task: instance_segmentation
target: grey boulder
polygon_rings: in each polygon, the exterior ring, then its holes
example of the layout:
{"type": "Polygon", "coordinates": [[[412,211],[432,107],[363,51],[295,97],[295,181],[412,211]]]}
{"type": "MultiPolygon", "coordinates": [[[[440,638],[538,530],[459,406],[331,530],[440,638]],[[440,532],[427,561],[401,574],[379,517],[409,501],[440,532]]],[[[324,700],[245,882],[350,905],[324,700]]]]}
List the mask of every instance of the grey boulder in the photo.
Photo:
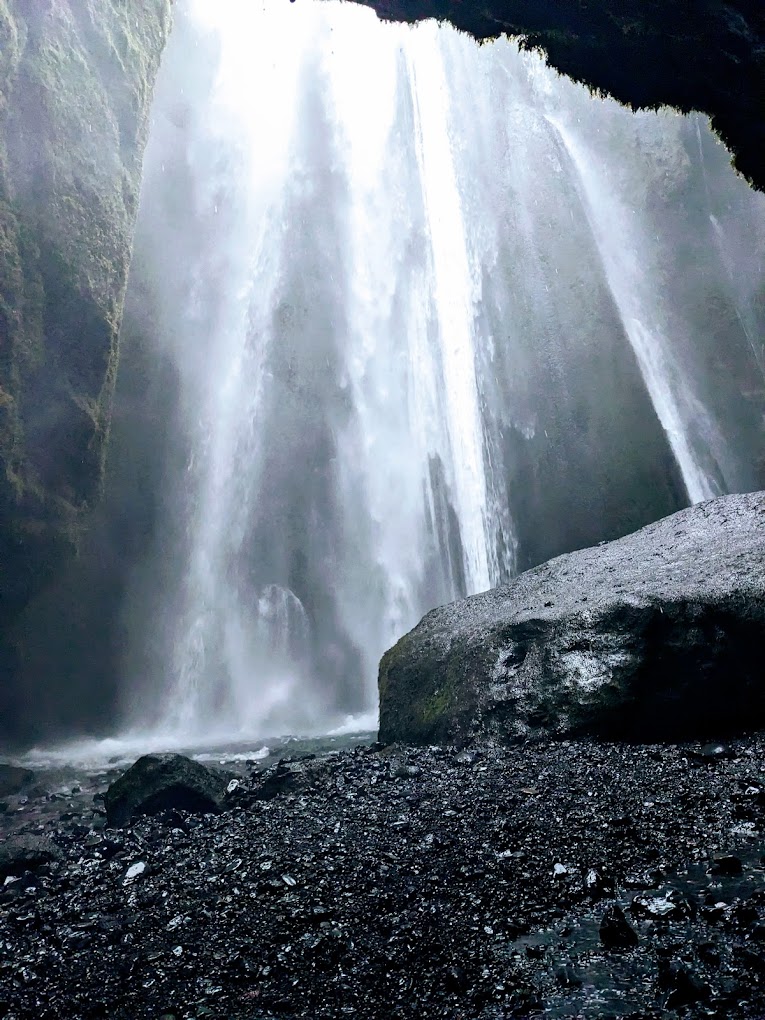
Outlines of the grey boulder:
{"type": "Polygon", "coordinates": [[[110,826],[124,826],[135,816],[150,815],[175,809],[196,813],[215,813],[222,807],[231,776],[203,765],[180,754],[148,754],[139,759],[108,788],[105,799],[107,822],[110,826]]]}
{"type": "Polygon", "coordinates": [[[516,740],[536,733],[549,736],[590,735],[608,739],[694,739],[756,729],[765,724],[765,492],[722,497],[688,508],[617,541],[563,555],[516,578],[509,584],[432,611],[382,658],[379,676],[381,741],[466,743],[474,739],[516,740]]]}

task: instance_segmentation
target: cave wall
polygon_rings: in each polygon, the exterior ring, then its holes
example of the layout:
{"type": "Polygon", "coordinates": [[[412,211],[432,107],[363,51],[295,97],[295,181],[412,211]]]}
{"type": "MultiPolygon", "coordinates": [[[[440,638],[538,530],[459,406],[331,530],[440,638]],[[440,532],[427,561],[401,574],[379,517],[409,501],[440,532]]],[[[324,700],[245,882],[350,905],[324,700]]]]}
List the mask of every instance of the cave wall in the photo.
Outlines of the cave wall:
{"type": "Polygon", "coordinates": [[[414,22],[429,18],[448,21],[482,41],[505,34],[518,38],[525,47],[543,50],[552,66],[568,76],[635,108],[673,107],[685,113],[695,110],[708,114],[715,129],[732,153],[734,165],[756,188],[765,189],[765,5],[759,0],[695,0],[691,4],[658,0],[467,0],[358,0],[388,20],[414,22]]]}
{"type": "Polygon", "coordinates": [[[90,511],[101,494],[118,353],[118,342],[141,179],[141,169],[154,81],[171,22],[172,0],[0,0],[0,676],[0,735],[14,724],[16,692],[11,678],[24,651],[13,638],[13,619],[58,567],[77,547],[90,511]]]}

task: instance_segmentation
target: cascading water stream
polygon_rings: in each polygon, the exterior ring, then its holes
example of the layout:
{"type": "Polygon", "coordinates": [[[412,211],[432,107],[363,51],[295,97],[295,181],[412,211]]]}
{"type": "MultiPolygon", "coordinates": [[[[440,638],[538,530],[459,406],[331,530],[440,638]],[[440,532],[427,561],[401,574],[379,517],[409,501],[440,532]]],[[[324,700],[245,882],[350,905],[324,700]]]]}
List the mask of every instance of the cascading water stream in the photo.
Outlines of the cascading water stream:
{"type": "Polygon", "coordinates": [[[717,389],[700,323],[709,322],[708,280],[716,281],[714,308],[736,371],[747,374],[758,312],[745,324],[732,306],[756,308],[757,272],[742,272],[733,296],[730,268],[696,236],[697,201],[737,202],[755,224],[765,224],[763,201],[733,177],[722,150],[681,117],[642,117],[594,99],[506,42],[480,48],[446,27],[381,25],[367,9],[331,3],[253,6],[249,0],[190,0],[177,4],[176,27],[162,73],[147,159],[136,259],[152,283],[154,350],[174,365],[178,391],[167,396],[172,447],[152,546],[141,564],[125,614],[140,654],[127,657],[125,688],[130,725],[196,741],[335,727],[348,716],[375,715],[375,671],[381,653],[432,606],[507,581],[515,571],[568,548],[621,534],[686,503],[746,482],[747,453],[761,440],[756,407],[748,417],[717,389]],[[698,271],[673,263],[679,245],[698,271]]]}
{"type": "Polygon", "coordinates": [[[705,454],[710,446],[708,434],[713,428],[697,398],[692,394],[686,378],[672,357],[660,327],[645,317],[660,305],[660,282],[646,274],[646,266],[640,262],[640,252],[646,252],[646,245],[638,243],[634,236],[635,211],[623,208],[597,179],[597,172],[583,147],[567,128],[552,116],[547,118],[559,135],[576,169],[578,179],[584,192],[587,211],[600,252],[607,280],[627,336],[634,352],[645,384],[678,464],[691,502],[696,503],[719,494],[693,445],[693,427],[704,429],[702,450],[705,454]]]}
{"type": "Polygon", "coordinates": [[[407,66],[413,94],[417,162],[423,187],[427,226],[431,242],[434,298],[440,337],[445,401],[454,478],[454,495],[465,558],[466,584],[470,592],[484,590],[501,579],[490,572],[486,525],[486,487],[482,427],[475,376],[474,323],[476,302],[467,248],[466,232],[449,134],[449,97],[436,25],[427,25],[406,42],[407,66]]]}

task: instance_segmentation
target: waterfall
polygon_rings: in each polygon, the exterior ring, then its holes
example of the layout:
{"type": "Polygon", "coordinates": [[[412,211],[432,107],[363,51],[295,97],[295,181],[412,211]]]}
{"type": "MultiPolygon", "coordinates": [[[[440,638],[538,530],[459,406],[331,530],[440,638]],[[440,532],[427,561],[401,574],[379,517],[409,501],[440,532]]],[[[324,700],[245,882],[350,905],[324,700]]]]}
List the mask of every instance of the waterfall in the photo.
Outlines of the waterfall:
{"type": "Polygon", "coordinates": [[[737,387],[760,362],[765,203],[734,176],[705,123],[673,115],[637,115],[589,95],[507,41],[480,48],[447,27],[382,25],[369,10],[344,4],[189,0],[176,5],[176,25],[158,87],[147,158],[131,291],[146,308],[142,328],[154,359],[172,365],[173,382],[157,411],[164,423],[160,509],[126,603],[126,723],[201,741],[293,731],[321,731],[376,710],[376,665],[382,652],[433,606],[505,582],[518,570],[559,552],[626,532],[692,501],[757,483],[752,465],[763,445],[759,387],[742,402],[737,387]],[[718,386],[721,341],[731,384],[718,386]]]}

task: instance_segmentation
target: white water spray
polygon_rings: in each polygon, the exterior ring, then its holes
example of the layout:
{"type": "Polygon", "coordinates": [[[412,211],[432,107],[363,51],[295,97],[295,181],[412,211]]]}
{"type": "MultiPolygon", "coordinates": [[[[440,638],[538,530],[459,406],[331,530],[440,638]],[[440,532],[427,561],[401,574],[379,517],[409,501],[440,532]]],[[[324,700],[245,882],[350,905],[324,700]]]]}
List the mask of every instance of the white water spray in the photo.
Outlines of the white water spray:
{"type": "MultiPolygon", "coordinates": [[[[683,504],[723,490],[734,459],[719,408],[706,406],[713,387],[691,323],[705,318],[703,289],[692,290],[688,312],[671,310],[683,276],[670,259],[679,229],[664,223],[674,187],[692,216],[698,140],[681,118],[643,119],[594,99],[506,42],[483,48],[432,22],[413,28],[381,24],[370,11],[347,4],[186,0],[165,64],[147,159],[141,241],[162,313],[156,344],[178,369],[176,444],[185,454],[184,468],[168,474],[165,519],[132,599],[146,602],[133,643],[150,647],[149,667],[125,681],[133,724],[197,742],[279,732],[347,729],[376,709],[376,665],[382,652],[434,605],[506,581],[520,565],[638,526],[683,504]]],[[[706,194],[735,187],[720,169],[704,167],[706,194]]],[[[708,251],[697,252],[707,276],[721,273],[708,251]]],[[[751,337],[744,331],[730,339],[749,355],[751,337]]],[[[754,195],[751,215],[765,219],[762,202],[754,195]]]]}

